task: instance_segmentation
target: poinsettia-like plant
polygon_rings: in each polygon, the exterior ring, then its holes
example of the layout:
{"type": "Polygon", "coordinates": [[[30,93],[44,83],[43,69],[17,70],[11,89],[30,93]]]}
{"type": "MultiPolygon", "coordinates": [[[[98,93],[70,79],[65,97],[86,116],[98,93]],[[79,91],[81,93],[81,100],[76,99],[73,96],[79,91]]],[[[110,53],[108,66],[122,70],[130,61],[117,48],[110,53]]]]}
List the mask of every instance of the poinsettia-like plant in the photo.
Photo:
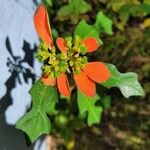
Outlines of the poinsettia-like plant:
{"type": "Polygon", "coordinates": [[[23,116],[17,123],[16,127],[24,131],[29,137],[33,143],[38,137],[44,133],[49,134],[51,130],[51,126],[50,117],[46,116],[49,114],[52,114],[56,112],[55,107],[58,102],[59,104],[58,97],[59,94],[65,97],[70,97],[73,92],[75,92],[77,96],[77,103],[80,116],[87,112],[87,124],[90,126],[95,123],[99,123],[103,109],[101,106],[95,105],[101,95],[96,94],[96,84],[100,84],[106,88],[117,87],[121,90],[122,94],[127,98],[131,96],[144,95],[143,90],[137,79],[137,75],[134,73],[119,73],[114,65],[105,63],[100,61],[92,62],[88,62],[88,53],[91,53],[99,49],[102,44],[102,42],[99,37],[99,33],[102,32],[106,34],[112,34],[112,21],[101,12],[100,11],[97,15],[96,21],[94,25],[88,25],[84,20],[80,21],[76,28],[73,36],[64,37],[66,38],[59,37],[55,40],[53,40],[52,33],[50,26],[48,13],[46,8],[42,3],[38,8],[34,16],[34,22],[36,30],[41,40],[41,41],[37,55],[38,60],[43,64],[42,69],[42,75],[40,79],[34,84],[29,93],[31,94],[33,101],[32,107],[30,111],[23,116]]]}

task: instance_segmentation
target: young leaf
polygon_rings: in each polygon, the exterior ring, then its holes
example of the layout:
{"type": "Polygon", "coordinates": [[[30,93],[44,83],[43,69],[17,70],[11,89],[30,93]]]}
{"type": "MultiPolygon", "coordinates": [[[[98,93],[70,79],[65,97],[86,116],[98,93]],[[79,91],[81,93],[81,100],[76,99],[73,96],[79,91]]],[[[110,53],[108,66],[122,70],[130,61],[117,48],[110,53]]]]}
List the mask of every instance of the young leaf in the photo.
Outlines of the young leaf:
{"type": "Polygon", "coordinates": [[[52,0],[44,0],[44,1],[48,6],[52,6],[53,2],[52,0]]]}
{"type": "Polygon", "coordinates": [[[114,65],[110,64],[106,64],[111,73],[111,75],[110,79],[109,79],[104,83],[100,83],[104,86],[108,88],[114,87],[118,87],[121,91],[121,92],[125,98],[127,98],[131,96],[143,96],[144,94],[143,88],[141,86],[138,81],[137,77],[138,77],[136,73],[131,73],[133,72],[127,73],[122,73],[118,72],[118,71],[114,65]]]}
{"type": "Polygon", "coordinates": [[[101,12],[100,11],[97,15],[95,26],[100,29],[100,32],[107,33],[105,34],[112,35],[113,34],[112,27],[112,20],[107,17],[106,15],[101,12]]]}
{"type": "Polygon", "coordinates": [[[110,34],[114,33],[112,31],[112,21],[101,12],[100,11],[97,15],[95,24],[94,25],[90,25],[85,22],[85,20],[80,21],[75,30],[75,31],[74,35],[78,35],[83,39],[89,37],[95,37],[99,43],[103,43],[102,42],[99,38],[99,33],[102,32],[108,34],[112,35],[110,34]]]}
{"type": "Polygon", "coordinates": [[[62,6],[58,11],[57,16],[58,14],[58,19],[62,21],[65,20],[69,19],[70,15],[71,13],[72,15],[72,10],[73,10],[72,6],[68,5],[64,5],[66,6],[62,6]]]}
{"type": "Polygon", "coordinates": [[[102,42],[100,38],[99,37],[100,29],[98,29],[94,26],[96,25],[89,25],[84,21],[86,20],[81,20],[83,21],[80,21],[75,30],[74,35],[74,36],[78,35],[82,38],[80,39],[84,39],[88,37],[95,37],[96,38],[98,42],[102,44],[102,42]]]}
{"type": "Polygon", "coordinates": [[[53,112],[55,109],[55,104],[58,98],[57,93],[55,87],[47,86],[46,86],[39,80],[34,84],[29,93],[31,94],[33,101],[33,105],[31,111],[29,112],[20,119],[17,123],[16,128],[20,129],[26,133],[29,137],[31,141],[32,142],[33,142],[41,135],[45,133],[49,133],[51,129],[51,124],[46,114],[53,112]]]}
{"type": "Polygon", "coordinates": [[[96,106],[95,103],[101,98],[97,95],[94,97],[90,97],[86,96],[78,90],[78,96],[77,100],[79,109],[80,115],[82,115],[86,112],[88,113],[87,118],[87,122],[90,127],[93,124],[98,123],[100,122],[101,116],[103,110],[101,106],[96,106]]]}
{"type": "Polygon", "coordinates": [[[89,4],[84,0],[71,0],[70,3],[71,4],[73,5],[73,8],[76,14],[77,15],[85,13],[91,10],[91,5],[89,4]]]}
{"type": "Polygon", "coordinates": [[[68,5],[62,6],[58,11],[58,16],[59,20],[63,20],[62,21],[70,18],[71,17],[73,19],[78,19],[79,15],[87,12],[91,10],[91,6],[86,2],[83,0],[70,0],[68,5]]]}

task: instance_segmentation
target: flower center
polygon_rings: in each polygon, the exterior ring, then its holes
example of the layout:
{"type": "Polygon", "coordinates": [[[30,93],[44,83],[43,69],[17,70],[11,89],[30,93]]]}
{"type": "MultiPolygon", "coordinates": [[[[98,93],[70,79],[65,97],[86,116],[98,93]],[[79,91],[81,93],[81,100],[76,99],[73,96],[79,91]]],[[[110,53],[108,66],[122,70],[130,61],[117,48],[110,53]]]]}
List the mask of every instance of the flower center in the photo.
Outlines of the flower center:
{"type": "Polygon", "coordinates": [[[79,36],[77,36],[73,39],[74,38],[70,37],[65,38],[66,45],[67,49],[67,53],[56,53],[56,49],[54,46],[50,49],[43,43],[42,42],[39,46],[39,50],[37,54],[37,57],[39,61],[44,63],[43,67],[42,68],[43,73],[47,75],[52,78],[58,77],[61,74],[67,72],[71,73],[71,72],[75,73],[73,74],[80,73],[81,69],[84,68],[84,67],[87,62],[87,57],[85,56],[86,52],[86,48],[81,39],[79,36]]]}
{"type": "Polygon", "coordinates": [[[62,73],[66,72],[67,67],[66,56],[61,53],[62,54],[56,54],[56,48],[54,46],[50,49],[43,43],[41,43],[39,47],[39,50],[37,54],[37,57],[39,61],[44,63],[43,67],[42,68],[43,73],[47,75],[51,78],[53,78],[57,77],[62,73]]]}
{"type": "Polygon", "coordinates": [[[84,44],[82,42],[81,38],[79,36],[75,36],[75,37],[73,40],[72,37],[69,37],[65,38],[66,44],[67,50],[68,48],[67,52],[68,64],[69,68],[74,72],[72,73],[80,73],[81,69],[84,68],[84,67],[87,62],[87,57],[85,56],[86,52],[86,48],[84,44]]]}

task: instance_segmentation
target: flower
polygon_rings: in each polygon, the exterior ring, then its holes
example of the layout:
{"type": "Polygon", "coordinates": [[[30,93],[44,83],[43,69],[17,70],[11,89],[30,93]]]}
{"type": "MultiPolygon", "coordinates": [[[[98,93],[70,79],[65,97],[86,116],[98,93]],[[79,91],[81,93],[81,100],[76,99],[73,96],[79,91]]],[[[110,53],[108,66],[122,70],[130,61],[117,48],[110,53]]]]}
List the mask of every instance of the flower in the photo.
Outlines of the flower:
{"type": "Polygon", "coordinates": [[[34,22],[36,30],[38,34],[44,43],[45,44],[42,43],[40,47],[40,51],[38,53],[38,59],[44,62],[43,70],[44,74],[43,74],[41,79],[44,84],[54,86],[57,81],[57,86],[60,93],[65,96],[69,96],[70,94],[70,88],[67,76],[67,73],[73,73],[73,76],[78,89],[87,96],[94,96],[96,93],[96,87],[95,82],[104,82],[109,79],[110,75],[111,76],[110,72],[107,67],[103,62],[88,62],[87,59],[86,52],[89,53],[94,51],[98,49],[99,45],[94,37],[88,37],[84,39],[81,39],[78,35],[73,38],[72,37],[68,37],[64,39],[60,37],[59,36],[56,40],[56,44],[58,48],[61,52],[61,54],[56,54],[56,49],[53,42],[47,10],[43,4],[41,5],[40,5],[36,12],[34,16],[34,22]]]}
{"type": "MultiPolygon", "coordinates": [[[[73,73],[74,75],[74,79],[78,89],[83,93],[88,96],[94,96],[96,93],[96,87],[95,82],[101,83],[99,82],[105,82],[110,76],[110,72],[107,67],[103,62],[90,62],[81,64],[80,65],[76,67],[80,67],[78,72],[75,71],[77,70],[72,70],[76,72],[73,73]]],[[[99,46],[95,38],[91,37],[89,37],[81,41],[86,48],[86,52],[89,53],[95,51],[99,46]]],[[[62,38],[57,38],[56,42],[59,48],[63,53],[67,53],[70,49],[68,48],[66,40],[62,38]],[[61,44],[62,43],[64,44],[61,44]]],[[[80,50],[79,53],[81,52],[80,50]]],[[[76,57],[79,58],[81,57],[76,57]]],[[[75,60],[74,62],[76,62],[75,60]]],[[[80,39],[79,40],[80,42],[80,39]]]]}
{"type": "MultiPolygon", "coordinates": [[[[42,55],[42,59],[43,61],[48,58],[52,61],[51,63],[50,61],[51,66],[48,65],[45,65],[44,68],[46,71],[46,72],[50,70],[51,68],[49,67],[53,66],[52,67],[53,70],[55,66],[54,64],[57,62],[57,58],[55,56],[55,48],[53,44],[53,40],[51,31],[50,26],[48,15],[47,11],[44,5],[42,3],[38,8],[36,12],[35,11],[34,20],[34,24],[37,32],[39,36],[42,40],[44,43],[45,44],[41,44],[41,49],[44,49],[40,51],[38,57],[41,57],[42,55]],[[50,49],[52,53],[48,57],[49,53],[49,51],[50,49]]],[[[41,80],[45,85],[49,85],[54,86],[56,83],[57,81],[57,86],[59,90],[62,95],[69,96],[70,94],[70,90],[68,81],[67,76],[63,71],[62,71],[60,75],[56,78],[53,74],[47,75],[49,74],[43,74],[41,80]]],[[[52,71],[51,73],[53,73],[52,71]]]]}

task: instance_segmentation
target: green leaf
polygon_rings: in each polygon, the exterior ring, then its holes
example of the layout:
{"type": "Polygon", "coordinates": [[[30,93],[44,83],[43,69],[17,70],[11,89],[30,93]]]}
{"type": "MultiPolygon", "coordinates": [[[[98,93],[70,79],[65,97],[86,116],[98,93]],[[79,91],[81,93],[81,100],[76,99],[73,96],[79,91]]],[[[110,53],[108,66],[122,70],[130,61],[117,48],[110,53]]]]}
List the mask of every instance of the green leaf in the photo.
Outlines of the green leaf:
{"type": "Polygon", "coordinates": [[[78,18],[80,14],[81,14],[85,13],[91,10],[91,6],[86,2],[83,0],[70,0],[68,4],[64,6],[61,7],[58,11],[58,16],[59,20],[63,20],[61,21],[71,18],[78,18]]]}
{"type": "Polygon", "coordinates": [[[111,73],[111,77],[104,83],[100,83],[104,86],[108,88],[114,87],[118,87],[125,98],[127,98],[131,96],[143,96],[144,94],[143,88],[141,86],[138,81],[137,77],[138,77],[136,73],[131,73],[133,72],[127,73],[122,73],[118,72],[118,71],[114,65],[110,64],[106,64],[111,73]]]}
{"type": "Polygon", "coordinates": [[[87,122],[90,127],[92,124],[99,123],[101,118],[101,115],[103,110],[101,106],[96,106],[95,103],[101,98],[97,95],[94,97],[90,97],[86,96],[78,90],[78,96],[77,100],[79,109],[80,115],[85,115],[83,114],[87,112],[88,113],[87,118],[87,122]]]}
{"type": "Polygon", "coordinates": [[[52,7],[53,3],[53,0],[42,0],[43,3],[48,7],[52,7]]]}
{"type": "Polygon", "coordinates": [[[75,30],[74,35],[78,35],[83,39],[88,37],[92,37],[91,36],[96,38],[99,43],[103,43],[102,42],[99,37],[99,33],[102,32],[108,34],[112,35],[110,34],[114,33],[112,31],[112,21],[101,12],[100,11],[97,15],[95,24],[94,25],[90,25],[85,22],[85,20],[80,21],[75,30]]]}
{"type": "Polygon", "coordinates": [[[58,14],[58,19],[62,21],[67,19],[71,16],[69,15],[72,14],[72,6],[68,5],[61,7],[58,11],[57,16],[58,14]]]}
{"type": "Polygon", "coordinates": [[[107,95],[106,95],[102,97],[100,102],[101,106],[105,109],[107,109],[111,107],[111,97],[107,95]]]}
{"type": "Polygon", "coordinates": [[[100,44],[102,44],[102,42],[100,38],[99,37],[99,30],[97,28],[96,29],[94,25],[89,25],[84,21],[86,20],[84,20],[80,21],[80,22],[77,26],[75,30],[74,36],[78,35],[82,38],[80,39],[84,39],[88,37],[95,37],[100,44]]]}
{"type": "Polygon", "coordinates": [[[85,13],[91,10],[91,8],[90,4],[89,4],[83,0],[71,0],[70,3],[71,6],[72,4],[72,7],[76,14],[77,15],[85,13]]]}
{"type": "Polygon", "coordinates": [[[141,4],[141,9],[145,12],[149,14],[150,14],[150,2],[148,3],[141,4]]]}
{"type": "Polygon", "coordinates": [[[20,129],[26,133],[29,137],[32,143],[33,142],[38,138],[38,137],[44,133],[49,133],[51,129],[51,126],[50,121],[46,115],[46,114],[40,111],[33,110],[23,116],[17,123],[16,128],[20,129]]]}
{"type": "Polygon", "coordinates": [[[16,128],[20,129],[26,133],[29,137],[31,141],[32,142],[33,142],[41,135],[45,133],[47,133],[48,134],[51,130],[51,124],[46,114],[53,112],[55,109],[55,105],[58,98],[57,93],[55,87],[47,86],[46,86],[39,80],[34,84],[29,93],[31,94],[33,101],[33,105],[31,111],[26,114],[17,122],[16,127],[16,128]]]}
{"type": "Polygon", "coordinates": [[[101,12],[100,11],[97,15],[95,26],[100,29],[100,32],[107,33],[105,34],[112,35],[113,34],[112,27],[112,20],[107,17],[106,15],[101,12]]]}
{"type": "Polygon", "coordinates": [[[52,6],[52,0],[46,0],[47,4],[50,6],[52,6]]]}
{"type": "Polygon", "coordinates": [[[58,98],[57,91],[56,93],[56,88],[51,86],[45,86],[40,80],[36,82],[33,86],[29,92],[31,94],[33,101],[33,109],[37,109],[35,110],[44,112],[49,113],[53,112],[54,106],[54,105],[56,102],[58,98]]]}

